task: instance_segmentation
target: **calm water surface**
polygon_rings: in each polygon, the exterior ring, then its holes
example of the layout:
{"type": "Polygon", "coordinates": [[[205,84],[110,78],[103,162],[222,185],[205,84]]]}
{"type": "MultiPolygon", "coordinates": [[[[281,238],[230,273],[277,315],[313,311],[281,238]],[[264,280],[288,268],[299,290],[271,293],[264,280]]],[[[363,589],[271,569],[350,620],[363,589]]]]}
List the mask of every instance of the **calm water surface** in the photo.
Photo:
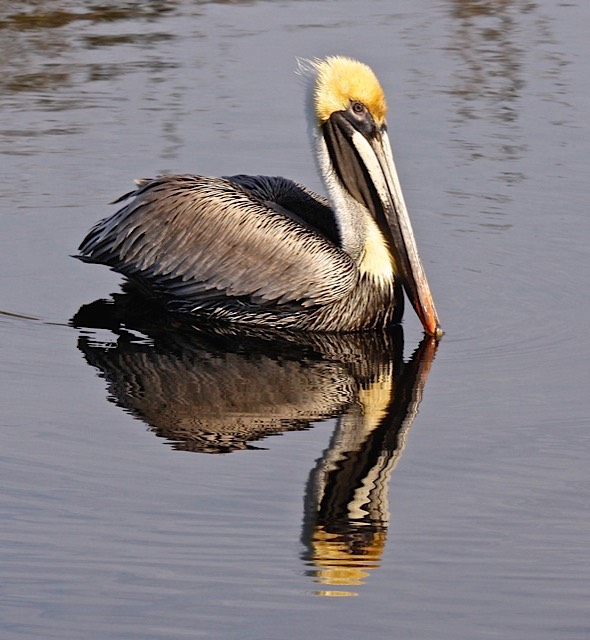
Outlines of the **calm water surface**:
{"type": "Polygon", "coordinates": [[[1,493],[0,498],[0,635],[6,639],[355,638],[444,638],[579,639],[590,637],[588,475],[590,222],[587,213],[587,180],[590,170],[589,3],[515,0],[311,1],[203,3],[163,1],[130,3],[20,2],[0,5],[0,310],[1,493]],[[262,338],[211,335],[174,325],[152,313],[129,318],[117,275],[70,259],[87,228],[110,211],[107,203],[130,188],[132,178],[172,171],[212,174],[259,173],[286,175],[322,190],[307,144],[301,83],[294,74],[296,56],[313,57],[332,53],[356,56],[374,66],[390,99],[389,129],[404,191],[446,336],[438,347],[422,339],[417,320],[409,313],[402,333],[370,338],[271,342],[262,338]]]}

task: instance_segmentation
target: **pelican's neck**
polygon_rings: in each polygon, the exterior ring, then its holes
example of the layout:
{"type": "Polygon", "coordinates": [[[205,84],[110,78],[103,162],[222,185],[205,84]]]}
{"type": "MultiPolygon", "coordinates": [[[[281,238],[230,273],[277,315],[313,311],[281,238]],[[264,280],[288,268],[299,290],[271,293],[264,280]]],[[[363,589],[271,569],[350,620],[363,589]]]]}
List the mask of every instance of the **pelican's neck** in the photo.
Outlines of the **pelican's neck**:
{"type": "Polygon", "coordinates": [[[356,261],[360,259],[364,242],[367,212],[365,207],[357,201],[344,189],[339,180],[332,165],[324,138],[317,132],[315,141],[317,162],[321,178],[328,193],[328,197],[332,205],[339,231],[342,249],[356,261]]]}
{"type": "Polygon", "coordinates": [[[353,260],[358,266],[361,274],[365,274],[381,284],[392,285],[394,278],[394,265],[390,249],[383,235],[373,217],[365,206],[357,201],[344,187],[337,176],[329,156],[325,141],[316,127],[315,138],[316,155],[319,171],[327,191],[338,227],[342,248],[353,260]]]}

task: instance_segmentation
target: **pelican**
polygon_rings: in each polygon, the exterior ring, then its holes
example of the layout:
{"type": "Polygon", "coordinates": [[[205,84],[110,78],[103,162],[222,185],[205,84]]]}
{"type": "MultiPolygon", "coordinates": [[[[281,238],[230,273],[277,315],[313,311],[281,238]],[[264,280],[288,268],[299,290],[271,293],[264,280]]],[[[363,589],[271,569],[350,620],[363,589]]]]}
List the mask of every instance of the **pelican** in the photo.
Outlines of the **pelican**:
{"type": "Polygon", "coordinates": [[[239,175],[219,178],[194,175],[166,175],[136,182],[137,188],[114,202],[126,203],[119,211],[95,225],[78,248],[83,261],[108,265],[175,312],[193,315],[207,321],[295,331],[348,332],[382,328],[402,321],[404,289],[426,332],[438,338],[442,330],[418,251],[396,170],[386,127],[387,106],[384,93],[373,71],[367,65],[346,57],[336,56],[299,63],[308,80],[308,116],[318,167],[328,194],[328,199],[287,178],[239,175]]]}

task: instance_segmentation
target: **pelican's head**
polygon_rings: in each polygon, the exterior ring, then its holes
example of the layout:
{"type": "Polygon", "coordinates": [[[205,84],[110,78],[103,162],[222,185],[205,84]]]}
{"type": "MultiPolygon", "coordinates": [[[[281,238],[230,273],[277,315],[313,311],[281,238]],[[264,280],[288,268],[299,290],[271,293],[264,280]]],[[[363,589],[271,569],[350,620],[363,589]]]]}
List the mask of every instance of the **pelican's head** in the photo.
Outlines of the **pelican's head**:
{"type": "Polygon", "coordinates": [[[318,123],[325,124],[334,113],[348,110],[352,103],[357,103],[365,106],[374,119],[376,126],[384,127],[387,110],[387,105],[384,93],[374,72],[366,65],[353,59],[341,57],[331,57],[316,63],[317,72],[314,90],[314,103],[315,113],[318,123]]]}
{"type": "Polygon", "coordinates": [[[358,205],[373,218],[378,228],[380,247],[375,243],[374,234],[371,240],[371,248],[377,257],[392,261],[396,276],[400,278],[407,294],[427,333],[440,338],[442,331],[417,248],[394,162],[387,132],[386,118],[387,106],[383,91],[375,74],[367,65],[347,57],[329,57],[308,63],[307,70],[311,70],[314,78],[312,93],[314,127],[320,146],[320,166],[338,210],[339,203],[353,202],[351,209],[358,209],[358,205]]]}

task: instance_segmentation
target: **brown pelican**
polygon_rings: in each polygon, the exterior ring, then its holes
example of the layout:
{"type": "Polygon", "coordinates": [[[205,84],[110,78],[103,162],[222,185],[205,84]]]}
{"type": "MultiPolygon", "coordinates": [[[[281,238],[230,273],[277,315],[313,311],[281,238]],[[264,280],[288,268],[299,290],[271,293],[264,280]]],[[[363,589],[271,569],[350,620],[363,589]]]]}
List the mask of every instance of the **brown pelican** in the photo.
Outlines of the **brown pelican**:
{"type": "Polygon", "coordinates": [[[384,327],[402,320],[404,289],[427,333],[439,337],[443,334],[418,252],[393,159],[386,126],[386,102],[382,88],[372,70],[364,64],[346,57],[330,57],[299,65],[309,77],[309,116],[319,169],[329,195],[329,200],[290,180],[281,177],[239,176],[216,178],[193,175],[168,175],[137,182],[137,188],[115,202],[130,201],[112,216],[99,222],[78,247],[82,261],[106,264],[161,300],[172,311],[191,314],[219,323],[234,323],[285,329],[331,332],[348,332],[384,327]]]}

